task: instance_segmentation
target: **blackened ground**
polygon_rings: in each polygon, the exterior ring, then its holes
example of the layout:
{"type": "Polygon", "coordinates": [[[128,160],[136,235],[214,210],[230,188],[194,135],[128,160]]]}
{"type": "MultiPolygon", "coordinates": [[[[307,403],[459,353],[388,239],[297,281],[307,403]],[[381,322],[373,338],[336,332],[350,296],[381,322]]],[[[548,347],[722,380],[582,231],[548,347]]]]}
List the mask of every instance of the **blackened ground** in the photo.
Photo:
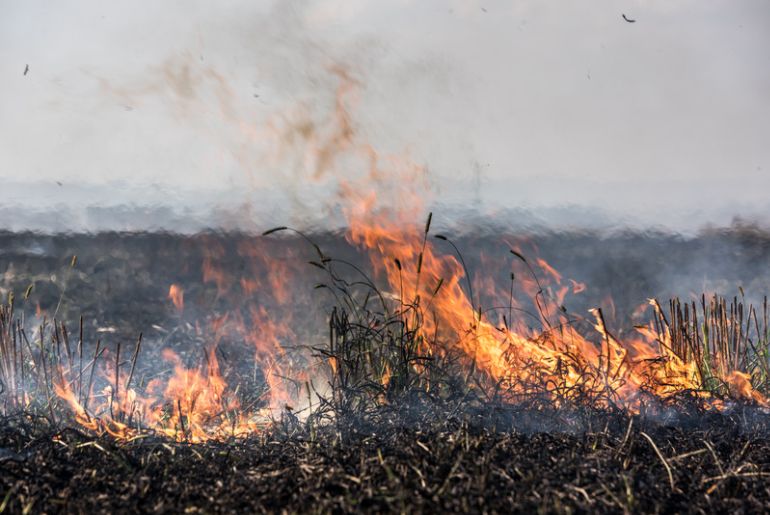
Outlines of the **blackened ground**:
{"type": "Polygon", "coordinates": [[[28,420],[5,420],[0,426],[0,496],[7,512],[51,513],[180,512],[421,512],[694,513],[761,513],[770,507],[770,437],[767,415],[738,410],[729,415],[704,415],[674,425],[610,415],[593,417],[591,431],[522,433],[513,426],[502,430],[471,416],[418,425],[379,423],[376,431],[329,427],[312,432],[279,430],[244,441],[195,445],[178,444],[148,438],[121,445],[107,438],[95,438],[70,429],[53,432],[28,420]]]}
{"type": "MultiPolygon", "coordinates": [[[[253,294],[269,307],[272,285],[264,286],[269,278],[293,288],[292,302],[299,296],[318,306],[329,300],[323,292],[313,292],[318,272],[306,261],[319,258],[312,247],[300,239],[277,234],[266,237],[237,234],[211,233],[187,236],[164,233],[113,233],[48,235],[0,232],[0,293],[15,292],[17,307],[32,312],[37,305],[50,316],[55,312],[59,319],[75,321],[82,314],[88,327],[110,327],[116,330],[114,338],[132,340],[139,331],[151,334],[153,323],[167,328],[181,322],[167,298],[170,284],[180,284],[186,292],[186,321],[215,312],[232,310],[242,300],[235,292],[241,279],[261,279],[264,287],[253,294]],[[202,273],[207,263],[229,277],[217,287],[216,277],[202,273]],[[269,270],[264,264],[272,259],[288,265],[279,270],[269,270]],[[22,296],[30,285],[34,287],[28,300],[22,302],[22,296]],[[73,270],[69,266],[73,255],[79,256],[73,270]],[[234,291],[222,293],[221,286],[234,291]]],[[[496,284],[503,293],[509,292],[510,271],[518,262],[507,250],[513,245],[532,261],[541,256],[563,275],[566,285],[571,278],[588,286],[583,293],[567,296],[566,307],[572,312],[584,316],[588,308],[600,306],[616,332],[632,325],[628,316],[651,296],[664,302],[675,295],[687,299],[711,292],[731,297],[743,289],[750,300],[757,301],[770,291],[770,233],[751,226],[737,225],[728,229],[705,231],[692,239],[664,233],[618,233],[610,236],[584,232],[549,233],[525,237],[488,230],[454,236],[451,231],[443,233],[453,238],[464,257],[478,293],[484,283],[496,284]]],[[[325,233],[310,235],[328,256],[366,264],[370,258],[347,243],[342,235],[325,233]]],[[[482,299],[485,308],[500,303],[507,306],[508,298],[482,299]]],[[[454,252],[446,242],[433,239],[437,252],[454,252]]],[[[514,295],[521,300],[523,290],[515,284],[514,295]]],[[[375,256],[384,261],[405,256],[375,256]]]]}
{"type": "MultiPolygon", "coordinates": [[[[729,414],[671,418],[630,419],[620,416],[595,416],[573,428],[574,420],[520,414],[517,421],[493,424],[488,417],[468,414],[430,417],[428,422],[361,424],[340,428],[282,428],[246,441],[185,445],[148,437],[124,444],[71,429],[52,429],[44,422],[16,418],[0,420],[0,512],[216,512],[273,511],[308,512],[388,511],[587,512],[763,512],[770,506],[770,433],[766,415],[737,409],[729,414]]],[[[188,237],[166,234],[39,235],[0,233],[0,294],[15,293],[17,311],[29,315],[37,309],[75,325],[83,314],[87,341],[100,337],[105,345],[134,341],[140,331],[146,336],[142,354],[154,352],[149,342],[198,352],[209,340],[192,327],[199,320],[238,309],[244,291],[235,292],[244,277],[291,282],[290,306],[318,305],[309,259],[315,259],[313,248],[278,235],[258,245],[282,262],[304,266],[309,275],[290,275],[298,266],[265,271],[248,247],[258,236],[211,234],[188,237]],[[185,311],[180,316],[166,296],[172,282],[185,287],[185,311]],[[201,272],[207,262],[231,276],[223,285],[201,272]]],[[[740,285],[752,296],[770,292],[770,235],[752,228],[740,227],[687,239],[661,234],[630,234],[602,237],[590,234],[547,234],[520,244],[529,257],[534,250],[568,278],[587,283],[588,289],[566,305],[575,313],[600,304],[620,327],[626,315],[649,297],[687,296],[705,289],[735,295],[740,285]],[[618,317],[612,317],[607,297],[612,295],[618,317]]],[[[507,282],[511,270],[494,265],[510,257],[505,237],[490,233],[455,238],[474,276],[507,282]]],[[[327,254],[359,262],[365,259],[336,234],[315,237],[327,254]]],[[[275,300],[267,297],[256,300],[270,309],[275,300]]],[[[312,334],[315,326],[308,324],[300,329],[312,334]]],[[[323,320],[316,334],[324,335],[323,320]]]]}

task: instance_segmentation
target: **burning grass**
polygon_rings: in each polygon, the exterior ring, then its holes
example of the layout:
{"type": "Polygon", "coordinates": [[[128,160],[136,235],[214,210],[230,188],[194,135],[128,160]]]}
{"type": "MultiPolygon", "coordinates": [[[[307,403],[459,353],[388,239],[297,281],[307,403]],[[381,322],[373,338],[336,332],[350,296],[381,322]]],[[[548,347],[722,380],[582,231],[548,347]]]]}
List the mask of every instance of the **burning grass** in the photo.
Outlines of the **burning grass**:
{"type": "MultiPolygon", "coordinates": [[[[127,508],[142,511],[273,511],[292,506],[299,511],[440,510],[646,511],[757,510],[770,501],[767,416],[768,375],[767,302],[755,308],[743,298],[702,297],[697,301],[649,302],[648,319],[632,332],[614,331],[601,309],[584,319],[564,308],[567,290],[581,291],[546,263],[514,248],[509,251],[510,282],[501,289],[474,278],[458,246],[447,236],[432,237],[430,220],[402,252],[404,240],[393,235],[378,247],[373,267],[329,254],[303,234],[318,294],[331,300],[324,325],[315,327],[314,340],[270,317],[267,307],[236,297],[240,309],[189,322],[186,316],[196,305],[196,293],[177,280],[161,289],[177,328],[162,330],[185,339],[188,350],[137,334],[131,343],[109,342],[110,331],[95,332],[82,319],[73,332],[66,323],[15,310],[14,300],[0,310],[0,384],[3,418],[0,424],[1,508],[17,511],[110,511],[127,508]]],[[[217,299],[272,288],[275,306],[297,303],[288,284],[257,274],[233,279],[212,255],[204,259],[203,273],[217,299]]],[[[251,246],[238,245],[247,256],[263,256],[251,246]]],[[[282,239],[273,231],[257,241],[282,239]]],[[[273,274],[292,271],[285,262],[273,274]]]]}
{"type": "MultiPolygon", "coordinates": [[[[307,235],[295,231],[315,255],[307,266],[321,273],[316,288],[332,298],[327,339],[303,344],[289,322],[279,322],[258,304],[208,320],[197,364],[167,347],[153,348],[152,355],[168,365],[162,375],[136,364],[141,361],[142,335],[132,345],[85,342],[82,319],[75,339],[63,323],[42,318],[31,339],[24,320],[14,317],[13,300],[0,311],[0,376],[4,413],[31,412],[47,419],[53,427],[68,419],[97,434],[105,432],[123,440],[151,434],[191,442],[247,436],[261,432],[276,420],[295,419],[313,428],[376,412],[385,407],[439,406],[457,414],[488,405],[538,404],[555,408],[589,407],[633,414],[654,411],[682,395],[699,399],[705,409],[719,411],[737,402],[767,409],[768,367],[767,300],[759,310],[737,298],[701,297],[700,302],[670,301],[667,313],[657,301],[650,300],[652,316],[633,333],[615,336],[600,309],[592,310],[593,321],[568,312],[563,303],[567,290],[560,274],[541,258],[531,262],[521,251],[510,248],[511,266],[522,268],[525,274],[511,272],[509,294],[501,300],[495,284],[476,294],[465,259],[451,239],[440,234],[431,239],[431,216],[420,233],[375,226],[353,227],[349,237],[374,252],[371,270],[349,260],[330,256],[307,235]],[[232,341],[240,341],[238,358],[228,357],[232,341]],[[253,367],[242,367],[251,346],[253,367]],[[432,240],[445,244],[451,253],[441,253],[432,240]],[[513,293],[517,287],[527,295],[523,299],[513,293]]],[[[215,282],[218,296],[229,294],[234,282],[212,259],[204,262],[204,275],[215,282]]],[[[180,317],[184,311],[184,287],[174,283],[167,294],[180,317]]],[[[248,293],[265,281],[255,277],[250,282],[240,279],[241,290],[248,293]]],[[[275,298],[287,297],[285,284],[273,283],[275,298]]],[[[263,239],[288,230],[284,227],[267,231],[263,239]]]]}
{"type": "MultiPolygon", "coordinates": [[[[666,311],[653,299],[647,317],[628,330],[606,309],[595,308],[587,316],[567,310],[567,297],[587,291],[584,283],[568,279],[522,240],[503,236],[504,252],[466,258],[452,236],[434,233],[425,207],[434,202],[427,170],[404,156],[384,156],[358,132],[354,109],[362,83],[344,68],[333,67],[339,86],[324,115],[304,106],[275,116],[258,138],[277,154],[274,164],[335,194],[331,206],[345,217],[344,237],[350,255],[329,254],[310,236],[285,227],[230,241],[209,233],[193,238],[201,255],[197,285],[184,281],[187,244],[163,246],[166,255],[112,251],[109,263],[97,251],[91,267],[104,281],[91,285],[73,255],[62,275],[43,268],[25,288],[23,309],[12,296],[0,310],[0,496],[0,511],[279,511],[507,511],[644,511],[757,510],[768,504],[768,302],[755,309],[743,298],[701,297],[700,302],[672,300],[666,311]],[[84,321],[72,332],[71,299],[90,305],[103,319],[96,328],[84,321]],[[117,311],[102,309],[99,294],[117,287],[125,297],[117,311]],[[57,291],[31,309],[26,302],[37,286],[57,291]],[[143,289],[173,315],[132,299],[143,289]],[[162,257],[169,269],[162,285],[153,280],[162,257]],[[127,323],[134,311],[144,315],[137,325],[127,323]],[[306,294],[310,280],[323,296],[306,294]]],[[[25,252],[45,255],[45,245],[35,242],[25,252]]],[[[632,274],[636,267],[625,265],[616,275],[632,274]]],[[[240,124],[253,138],[253,125],[240,124]]],[[[3,277],[15,276],[11,263],[3,277]]]]}

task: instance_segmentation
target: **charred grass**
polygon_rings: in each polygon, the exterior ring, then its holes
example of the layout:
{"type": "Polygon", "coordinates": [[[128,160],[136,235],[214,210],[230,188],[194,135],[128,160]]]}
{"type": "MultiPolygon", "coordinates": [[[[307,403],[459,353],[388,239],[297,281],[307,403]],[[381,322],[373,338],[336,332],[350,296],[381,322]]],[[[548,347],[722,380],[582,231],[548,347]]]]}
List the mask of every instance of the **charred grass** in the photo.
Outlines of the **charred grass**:
{"type": "MultiPolygon", "coordinates": [[[[88,435],[71,428],[50,433],[31,420],[6,419],[0,427],[2,507],[9,512],[255,512],[471,512],[650,513],[763,512],[770,502],[770,442],[767,418],[739,410],[729,414],[709,415],[669,422],[607,414],[581,414],[585,426],[579,431],[530,432],[511,426],[494,427],[484,413],[437,419],[429,417],[417,424],[405,424],[384,414],[376,427],[327,428],[313,433],[284,427],[250,439],[192,445],[148,438],[126,443],[88,435]]],[[[524,411],[513,418],[522,421],[533,415],[524,411]]]]}
{"type": "MultiPolygon", "coordinates": [[[[515,402],[495,394],[450,352],[424,353],[425,341],[419,341],[420,303],[403,303],[392,312],[368,307],[386,303],[366,275],[351,282],[332,269],[332,260],[317,247],[310,257],[326,278],[321,289],[334,292],[336,302],[328,321],[329,335],[310,347],[316,357],[332,365],[327,390],[315,393],[319,403],[310,417],[299,417],[288,407],[271,426],[249,437],[192,444],[141,431],[127,441],[79,428],[50,390],[63,363],[79,398],[88,399],[89,365],[109,346],[117,369],[132,370],[127,382],[115,379],[114,390],[141,380],[141,365],[133,375],[140,345],[136,328],[155,328],[143,352],[155,358],[162,343],[195,354],[197,332],[163,303],[169,283],[186,282],[200,300],[193,310],[221,310],[227,298],[197,277],[212,248],[224,248],[217,256],[230,261],[238,242],[218,234],[188,239],[166,235],[36,237],[3,235],[18,251],[2,255],[7,273],[2,287],[14,293],[17,306],[29,301],[62,319],[40,330],[40,342],[27,336],[8,308],[4,313],[3,386],[22,383],[22,390],[34,389],[34,402],[5,395],[4,417],[0,422],[0,512],[358,512],[362,511],[539,512],[763,512],[770,502],[770,416],[751,403],[732,401],[729,388],[714,378],[734,370],[748,371],[757,388],[767,391],[767,310],[751,308],[742,298],[675,301],[656,311],[655,322],[678,357],[697,361],[703,389],[728,403],[721,412],[705,409],[692,391],[663,400],[651,398],[638,416],[612,407],[596,408],[596,391],[569,392],[554,409],[552,399],[534,393],[515,402]],[[84,344],[81,331],[99,334],[105,343],[84,344]],[[75,314],[78,308],[87,315],[83,324],[75,314]],[[369,293],[353,293],[353,286],[369,293]]],[[[759,241],[729,243],[740,250],[770,240],[754,234],[759,241]]],[[[355,266],[343,247],[335,261],[355,266]]],[[[320,245],[340,244],[335,235],[326,235],[320,245]]],[[[227,268],[243,267],[236,258],[227,268]]]]}

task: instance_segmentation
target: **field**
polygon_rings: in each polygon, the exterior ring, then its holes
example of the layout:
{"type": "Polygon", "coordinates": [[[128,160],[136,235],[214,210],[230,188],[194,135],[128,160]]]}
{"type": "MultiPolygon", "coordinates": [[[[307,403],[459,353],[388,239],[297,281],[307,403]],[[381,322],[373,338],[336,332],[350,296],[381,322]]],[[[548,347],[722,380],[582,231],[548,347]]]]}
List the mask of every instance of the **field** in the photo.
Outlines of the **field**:
{"type": "MultiPolygon", "coordinates": [[[[13,296],[13,317],[30,333],[24,390],[34,398],[20,401],[5,366],[0,427],[0,512],[232,512],[232,511],[760,512],[770,503],[770,417],[761,400],[767,392],[767,337],[762,314],[763,294],[770,290],[770,234],[744,225],[687,238],[662,234],[555,233],[524,237],[507,236],[491,230],[437,240],[453,243],[471,279],[469,296],[481,305],[496,306],[486,282],[518,285],[524,274],[517,269],[515,283],[511,278],[511,247],[534,262],[533,254],[574,282],[563,311],[585,317],[588,307],[600,307],[608,330],[619,340],[633,333],[637,308],[653,296],[667,309],[669,297],[681,297],[683,305],[717,293],[740,306],[745,327],[756,325],[756,332],[727,330],[736,325],[711,316],[715,326],[725,330],[724,350],[696,364],[703,383],[665,396],[647,392],[627,406],[585,378],[576,386],[528,391],[521,395],[522,374],[490,389],[489,376],[453,352],[436,352],[429,361],[418,350],[418,300],[373,324],[356,324],[351,312],[363,304],[360,293],[341,300],[325,291],[351,287],[317,253],[367,270],[368,255],[335,234],[312,234],[318,250],[297,235],[173,234],[51,235],[0,233],[0,294],[13,296]],[[128,389],[149,389],[153,379],[168,377],[180,368],[208,376],[219,417],[233,422],[233,432],[196,434],[195,417],[207,393],[163,407],[163,426],[142,427],[128,389]],[[719,356],[747,371],[758,398],[750,399],[717,380],[719,356]],[[88,421],[79,420],[51,384],[69,384],[79,401],[89,398],[88,421]],[[246,434],[236,433],[242,412],[271,414],[246,434]],[[292,373],[324,365],[325,381],[292,373]],[[87,387],[83,370],[106,364],[87,387]],[[229,384],[221,389],[211,387],[214,370],[229,384]],[[312,390],[316,396],[305,405],[288,405],[312,390]],[[276,398],[277,378],[287,396],[276,398]],[[271,327],[271,339],[257,338],[271,327]]],[[[680,326],[681,341],[699,341],[689,326],[680,326]]],[[[398,261],[398,272],[411,270],[404,257],[398,261]]],[[[388,282],[373,272],[379,292],[388,282]]],[[[588,318],[575,319],[575,325],[591,327],[588,318]]],[[[708,345],[722,345],[712,332],[708,345]]]]}
{"type": "Polygon", "coordinates": [[[664,423],[595,414],[592,427],[574,433],[556,429],[531,433],[516,429],[516,425],[493,429],[482,417],[460,416],[427,426],[394,424],[343,432],[333,430],[317,435],[276,433],[235,442],[212,442],[196,445],[148,439],[120,445],[110,438],[95,438],[70,429],[53,433],[30,429],[28,421],[18,428],[7,419],[0,434],[4,504],[9,511],[54,512],[278,512],[418,511],[507,512],[646,512],[651,513],[762,512],[769,502],[770,442],[767,417],[738,411],[728,416],[710,416],[664,423]]]}

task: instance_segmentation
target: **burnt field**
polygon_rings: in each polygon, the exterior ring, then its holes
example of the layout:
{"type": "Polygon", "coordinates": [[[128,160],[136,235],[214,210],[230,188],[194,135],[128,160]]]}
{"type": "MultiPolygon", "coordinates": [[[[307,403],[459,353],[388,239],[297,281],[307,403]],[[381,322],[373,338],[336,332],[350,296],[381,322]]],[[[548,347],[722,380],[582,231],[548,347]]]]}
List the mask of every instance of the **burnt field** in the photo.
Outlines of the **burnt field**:
{"type": "MultiPolygon", "coordinates": [[[[258,235],[210,233],[187,236],[165,233],[115,233],[52,235],[0,232],[0,291],[5,296],[15,291],[17,302],[31,284],[34,290],[25,308],[39,307],[50,314],[59,306],[58,318],[75,323],[80,315],[93,327],[115,327],[123,339],[133,339],[139,331],[150,332],[152,325],[177,324],[179,320],[168,298],[170,284],[184,285],[188,297],[197,299],[187,309],[201,309],[203,317],[218,309],[226,311],[235,300],[217,289],[217,277],[205,275],[206,262],[230,277],[226,282],[236,283],[243,277],[265,277],[271,274],[275,281],[298,288],[294,295],[304,298],[311,294],[317,278],[306,262],[314,258],[314,250],[295,239],[270,241],[258,235]],[[264,246],[258,250],[288,264],[272,271],[264,266],[265,259],[243,243],[258,242],[264,246]],[[72,256],[77,256],[76,268],[70,267],[72,256]]],[[[708,231],[689,238],[663,233],[621,233],[609,236],[590,233],[551,233],[525,237],[510,236],[490,230],[454,238],[475,281],[491,281],[507,285],[509,264],[494,257],[507,257],[510,242],[520,242],[527,252],[543,258],[568,279],[579,281],[588,286],[581,295],[570,298],[568,308],[576,312],[600,305],[617,317],[619,330],[634,310],[651,296],[664,302],[673,297],[696,298],[705,292],[728,296],[740,295],[739,287],[758,304],[770,288],[770,233],[752,226],[738,226],[708,231]]],[[[319,234],[312,239],[331,255],[357,262],[367,258],[347,242],[343,235],[319,234]]],[[[315,304],[329,302],[320,294],[310,300],[315,304]]]]}
{"type": "Polygon", "coordinates": [[[266,236],[215,233],[186,236],[154,233],[78,235],[0,234],[0,292],[13,308],[5,311],[0,439],[0,511],[17,512],[375,511],[666,512],[763,511],[770,503],[770,417],[767,413],[767,333],[763,297],[770,289],[770,234],[743,225],[687,238],[663,234],[552,233],[522,238],[488,231],[427,239],[419,253],[399,253],[386,246],[363,249],[334,234],[266,236]],[[524,345],[550,349],[557,321],[588,334],[596,324],[586,310],[598,306],[606,336],[593,337],[598,356],[542,355],[524,345]],[[433,300],[447,291],[466,294],[471,308],[471,333],[431,321],[433,300]],[[633,367],[650,366],[638,374],[613,347],[647,320],[655,330],[660,356],[639,358],[633,367]],[[498,359],[517,372],[507,375],[481,353],[469,358],[469,345],[489,345],[479,328],[485,322],[514,350],[498,359]],[[455,284],[440,256],[461,256],[463,275],[455,284]],[[660,315],[638,313],[650,296],[660,301],[660,315]],[[515,317],[530,331],[521,342],[512,338],[515,317]],[[397,296],[386,275],[394,270],[405,286],[397,296]],[[693,310],[680,320],[673,296],[693,310]],[[373,258],[387,264],[379,272],[373,258]]]}
{"type": "Polygon", "coordinates": [[[333,428],[314,434],[287,431],[285,427],[243,440],[200,444],[179,443],[151,438],[121,444],[108,437],[98,438],[71,428],[44,432],[39,423],[5,419],[0,430],[3,502],[7,512],[137,512],[359,512],[363,511],[558,512],[570,513],[601,512],[697,513],[718,512],[758,513],[766,511],[770,498],[770,437],[767,417],[738,410],[728,415],[694,415],[671,424],[614,415],[592,414],[591,425],[578,432],[567,432],[553,424],[548,431],[528,432],[514,424],[492,426],[490,414],[453,416],[441,421],[333,428]]]}

